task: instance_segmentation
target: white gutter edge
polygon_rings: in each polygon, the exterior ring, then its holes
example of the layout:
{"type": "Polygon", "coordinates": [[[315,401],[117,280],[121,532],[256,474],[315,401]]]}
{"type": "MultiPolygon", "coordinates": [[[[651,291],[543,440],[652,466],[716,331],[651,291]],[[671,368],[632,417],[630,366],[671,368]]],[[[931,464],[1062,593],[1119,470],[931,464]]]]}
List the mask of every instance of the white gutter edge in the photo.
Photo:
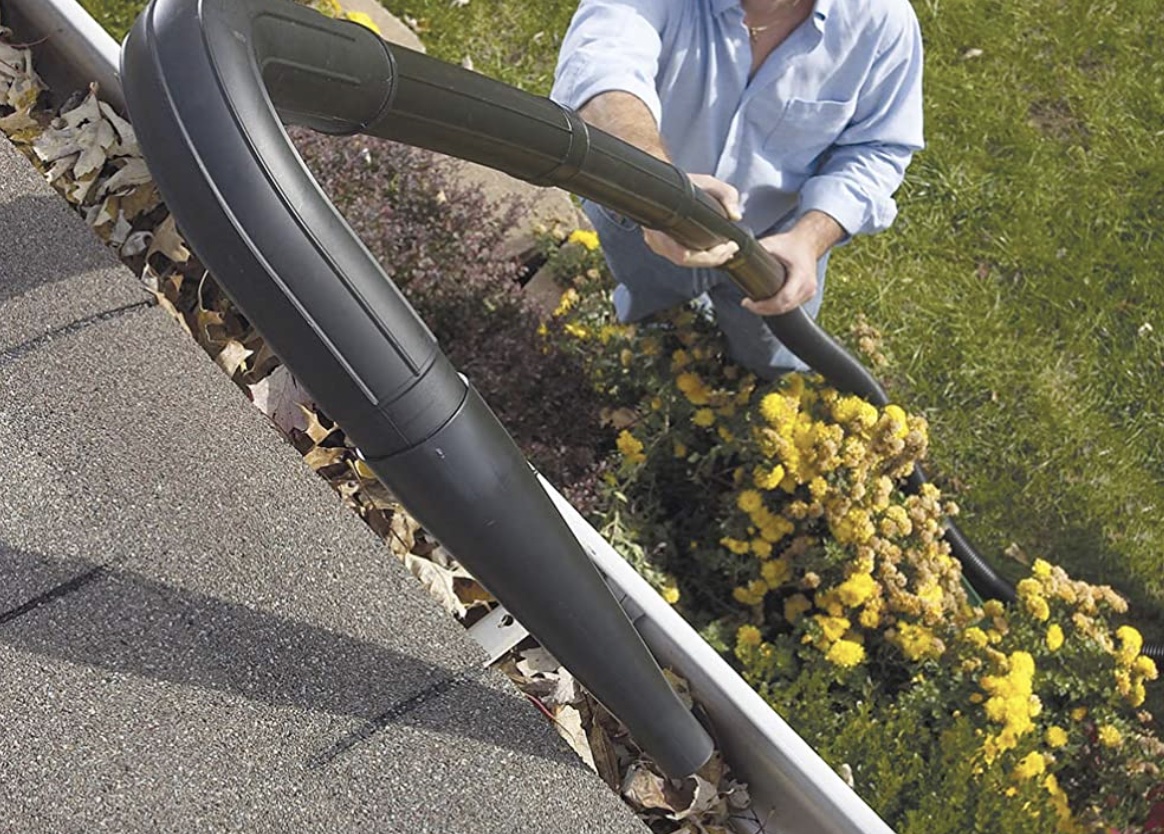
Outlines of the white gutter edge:
{"type": "Polygon", "coordinates": [[[75,0],[3,0],[4,4],[18,10],[19,15],[42,37],[46,38],[50,47],[68,58],[74,71],[81,77],[96,81],[99,85],[101,97],[121,113],[126,111],[120,79],[120,46],[75,0]]]}
{"type": "Polygon", "coordinates": [[[693,693],[713,721],[713,734],[731,767],[748,784],[756,814],[769,834],[893,834],[892,830],[792,728],[739,676],[733,668],[646,582],[548,481],[540,480],[575,535],[607,579],[650,650],[662,665],[671,667],[689,682],[693,693]]]}

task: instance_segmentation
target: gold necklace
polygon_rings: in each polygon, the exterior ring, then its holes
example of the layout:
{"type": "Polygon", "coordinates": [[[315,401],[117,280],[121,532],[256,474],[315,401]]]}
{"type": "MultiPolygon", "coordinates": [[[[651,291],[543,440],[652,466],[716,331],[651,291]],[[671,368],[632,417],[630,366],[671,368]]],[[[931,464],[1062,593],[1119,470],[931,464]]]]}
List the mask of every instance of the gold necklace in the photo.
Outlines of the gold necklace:
{"type": "Polygon", "coordinates": [[[759,26],[753,26],[745,23],[751,42],[755,43],[758,39],[759,35],[773,26],[776,21],[774,21],[765,25],[759,26]]]}
{"type": "Polygon", "coordinates": [[[792,2],[786,3],[777,11],[777,15],[772,20],[765,24],[756,26],[748,24],[745,20],[744,25],[748,32],[751,43],[756,42],[761,34],[774,26],[780,19],[780,17],[785,11],[793,8],[799,4],[800,0],[792,0],[792,2]]]}

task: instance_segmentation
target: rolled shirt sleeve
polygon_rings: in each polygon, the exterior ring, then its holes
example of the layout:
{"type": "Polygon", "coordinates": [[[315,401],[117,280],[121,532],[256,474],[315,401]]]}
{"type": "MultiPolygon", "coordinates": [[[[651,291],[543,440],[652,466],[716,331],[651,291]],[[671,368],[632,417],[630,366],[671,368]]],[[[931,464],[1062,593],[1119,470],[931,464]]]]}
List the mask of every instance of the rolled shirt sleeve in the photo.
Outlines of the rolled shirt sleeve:
{"type": "Polygon", "coordinates": [[[801,187],[798,215],[815,209],[830,214],[850,235],[873,233],[888,228],[896,217],[897,207],[893,195],[902,182],[913,153],[923,148],[922,76],[923,56],[921,35],[916,18],[910,14],[890,17],[897,30],[887,34],[884,47],[876,59],[858,100],[859,104],[852,120],[842,132],[815,173],[801,187]]]}
{"type": "Polygon", "coordinates": [[[563,41],[550,99],[576,110],[598,94],[614,91],[627,92],[642,100],[651,111],[657,126],[661,121],[661,104],[656,85],[663,32],[673,0],[582,0],[563,41]]]}

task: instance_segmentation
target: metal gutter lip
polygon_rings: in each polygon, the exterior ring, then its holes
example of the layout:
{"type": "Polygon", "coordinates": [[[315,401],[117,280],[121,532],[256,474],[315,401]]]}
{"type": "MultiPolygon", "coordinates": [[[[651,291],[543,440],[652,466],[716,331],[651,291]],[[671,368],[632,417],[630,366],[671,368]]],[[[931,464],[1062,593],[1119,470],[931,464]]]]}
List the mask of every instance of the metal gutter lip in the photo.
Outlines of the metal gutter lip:
{"type": "Polygon", "coordinates": [[[548,481],[541,477],[542,484],[585,549],[608,580],[624,609],[661,665],[670,666],[687,680],[695,697],[711,718],[713,734],[734,771],[749,785],[757,822],[737,821],[740,831],[773,834],[893,834],[892,830],[790,726],[773,710],[705,640],[643,579],[548,481]]]}
{"type": "Polygon", "coordinates": [[[13,7],[40,36],[48,39],[53,47],[72,62],[74,71],[79,75],[97,82],[103,98],[120,112],[125,112],[119,69],[120,49],[118,44],[89,14],[76,0],[3,0],[3,5],[13,7]]]}

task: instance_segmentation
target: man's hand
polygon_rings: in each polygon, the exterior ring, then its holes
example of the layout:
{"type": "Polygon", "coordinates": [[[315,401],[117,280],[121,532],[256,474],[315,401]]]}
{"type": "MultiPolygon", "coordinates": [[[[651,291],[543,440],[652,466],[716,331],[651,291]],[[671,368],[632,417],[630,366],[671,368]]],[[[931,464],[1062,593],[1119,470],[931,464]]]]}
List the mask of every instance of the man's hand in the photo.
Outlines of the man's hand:
{"type": "Polygon", "coordinates": [[[746,298],[741,304],[748,310],[762,316],[778,315],[789,312],[811,299],[816,294],[818,281],[818,262],[833,245],[844,238],[846,231],[830,216],[820,211],[808,211],[789,232],[775,234],[762,239],[758,242],[784,266],[786,273],[785,283],[774,296],[758,301],[746,298]]]}
{"type": "MultiPolygon", "coordinates": [[[[700,251],[690,250],[664,232],[644,228],[643,235],[647,246],[655,253],[678,265],[688,267],[717,267],[731,259],[738,251],[738,245],[730,240],[706,250],[700,251]]],[[[701,188],[720,202],[728,219],[735,222],[742,218],[739,206],[739,194],[735,187],[709,175],[688,174],[695,187],[701,188]]]]}

